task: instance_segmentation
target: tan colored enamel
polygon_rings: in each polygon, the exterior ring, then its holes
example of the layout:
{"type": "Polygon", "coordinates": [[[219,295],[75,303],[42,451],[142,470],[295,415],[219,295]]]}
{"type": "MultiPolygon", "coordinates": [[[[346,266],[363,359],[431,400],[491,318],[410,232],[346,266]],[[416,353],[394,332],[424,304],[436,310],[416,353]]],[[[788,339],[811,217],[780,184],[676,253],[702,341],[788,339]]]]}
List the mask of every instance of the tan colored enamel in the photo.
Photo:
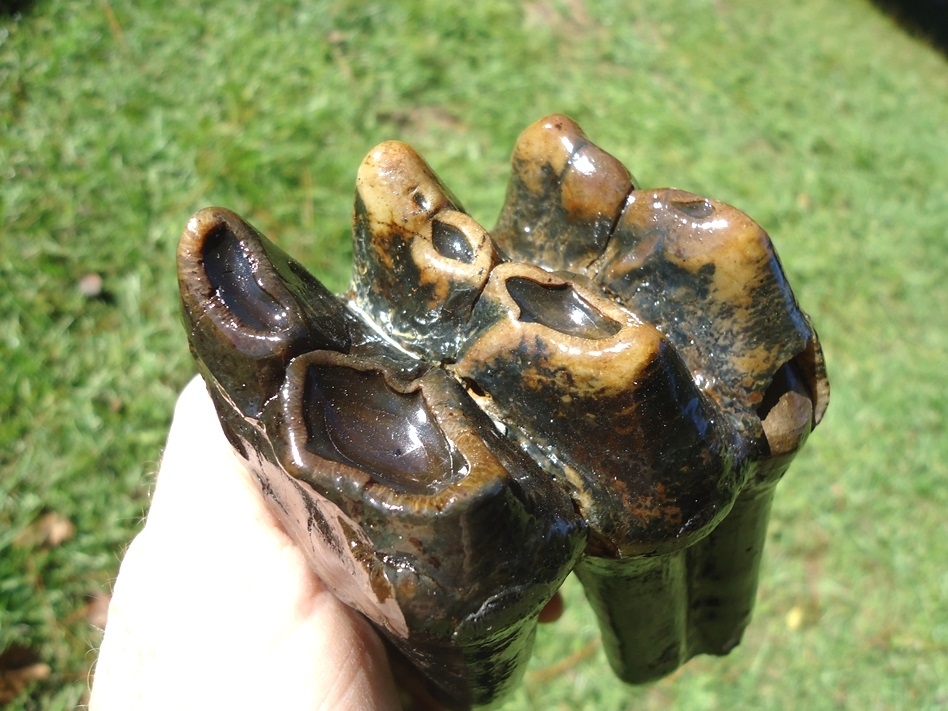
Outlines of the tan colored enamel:
{"type": "Polygon", "coordinates": [[[471,264],[444,256],[437,251],[432,242],[432,223],[429,219],[417,234],[410,247],[412,259],[419,271],[421,285],[434,285],[434,301],[427,305],[429,310],[433,310],[446,300],[451,290],[463,285],[480,291],[488,279],[492,266],[498,259],[489,235],[478,222],[465,213],[450,209],[446,209],[437,214],[437,220],[456,228],[462,233],[475,256],[471,264]]]}
{"type": "Polygon", "coordinates": [[[663,259],[695,274],[710,263],[715,267],[714,280],[715,302],[725,302],[734,305],[749,305],[751,289],[771,276],[777,264],[770,239],[758,224],[738,209],[726,204],[674,189],[634,191],[616,227],[616,233],[626,232],[645,236],[642,242],[619,258],[618,251],[629,246],[618,239],[612,242],[602,262],[616,259],[609,271],[620,276],[639,266],[659,248],[663,259]],[[703,202],[711,208],[709,214],[700,218],[691,216],[675,208],[675,202],[703,202]]]}
{"type": "Polygon", "coordinates": [[[633,188],[633,180],[630,173],[620,161],[594,144],[588,142],[572,156],[569,169],[564,175],[561,190],[561,204],[573,220],[592,221],[602,217],[614,220],[627,196],[633,188]]]}
{"type": "Polygon", "coordinates": [[[799,448],[812,428],[813,420],[813,405],[809,398],[797,392],[790,391],[783,394],[762,423],[763,429],[768,441],[771,455],[776,456],[788,454],[799,448]]]}
{"type": "Polygon", "coordinates": [[[435,214],[454,205],[446,189],[429,166],[416,151],[406,144],[398,141],[387,141],[377,146],[365,157],[357,173],[356,185],[370,220],[369,229],[373,235],[388,232],[395,228],[412,233],[420,232],[435,214]]]}
{"type": "Polygon", "coordinates": [[[560,175],[566,168],[578,144],[588,142],[580,127],[574,121],[562,115],[554,114],[532,124],[521,133],[514,148],[513,161],[521,166],[517,175],[530,192],[538,193],[544,190],[548,179],[544,174],[543,168],[548,165],[555,175],[560,175]]]}
{"type": "Polygon", "coordinates": [[[530,387],[541,384],[529,380],[545,377],[540,372],[556,372],[563,379],[562,390],[583,397],[614,396],[633,389],[642,371],[659,354],[665,339],[654,327],[642,323],[612,302],[604,299],[575,282],[568,282],[542,269],[522,264],[504,263],[495,268],[481,298],[497,302],[509,315],[492,326],[467,350],[455,368],[462,377],[477,370],[476,364],[489,364],[498,357],[506,357],[520,350],[530,353],[534,367],[524,370],[524,381],[530,387]],[[562,333],[539,323],[519,321],[520,310],[506,289],[506,280],[513,277],[527,278],[541,284],[556,286],[568,283],[583,299],[622,326],[612,337],[593,340],[562,333]],[[544,345],[542,353],[537,347],[538,342],[544,345]],[[568,372],[572,386],[565,381],[568,372]]]}

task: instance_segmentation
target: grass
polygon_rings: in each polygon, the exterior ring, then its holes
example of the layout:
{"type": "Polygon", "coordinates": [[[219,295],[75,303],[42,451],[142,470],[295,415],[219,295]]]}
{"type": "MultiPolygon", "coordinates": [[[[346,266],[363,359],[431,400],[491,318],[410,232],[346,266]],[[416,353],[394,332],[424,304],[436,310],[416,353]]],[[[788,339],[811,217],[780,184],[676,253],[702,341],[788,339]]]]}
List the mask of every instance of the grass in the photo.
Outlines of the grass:
{"type": "Polygon", "coordinates": [[[123,548],[139,527],[176,394],[194,371],[176,313],[175,242],[190,214],[208,203],[233,207],[298,257],[335,290],[346,286],[350,254],[348,221],[356,166],[373,144],[395,136],[415,145],[482,223],[491,226],[502,201],[510,148],[522,127],[553,110],[572,115],[595,141],[626,162],[645,186],[674,185],[736,204],[771,232],[801,303],[811,313],[824,341],[834,392],[829,414],[778,490],[756,616],[743,644],[726,659],[696,659],[670,678],[644,688],[623,687],[610,675],[579,585],[567,583],[567,618],[541,631],[529,678],[505,709],[948,708],[947,436],[948,268],[948,77],[944,57],[908,36],[864,0],[818,0],[764,5],[750,0],[463,2],[360,3],[352,0],[271,3],[38,0],[18,14],[0,15],[0,522],[0,649],[25,648],[51,672],[11,700],[10,709],[67,709],[81,703],[99,635],[88,620],[91,605],[111,584],[123,548]],[[40,540],[43,516],[51,512],[72,521],[76,533],[58,546],[40,540]],[[101,275],[104,292],[84,297],[76,284],[89,273],[101,275]]]}

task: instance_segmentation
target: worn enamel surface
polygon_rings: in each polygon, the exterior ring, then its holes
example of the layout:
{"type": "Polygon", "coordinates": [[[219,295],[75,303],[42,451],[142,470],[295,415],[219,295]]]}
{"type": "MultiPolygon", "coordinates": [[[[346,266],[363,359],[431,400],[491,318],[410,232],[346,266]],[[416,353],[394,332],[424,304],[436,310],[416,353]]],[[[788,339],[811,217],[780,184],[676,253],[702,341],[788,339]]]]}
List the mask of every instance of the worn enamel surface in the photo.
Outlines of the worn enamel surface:
{"type": "Polygon", "coordinates": [[[256,476],[269,505],[337,596],[368,617],[425,678],[437,701],[453,708],[487,705],[502,699],[518,681],[530,656],[537,616],[570,571],[576,571],[600,620],[605,648],[616,674],[630,684],[659,678],[698,653],[725,654],[738,643],[752,610],[769,509],[776,484],[827,407],[828,386],[818,339],[787,283],[769,238],[757,224],[733,207],[676,189],[642,190],[624,166],[592,142],[565,116],[550,116],[525,129],[514,149],[507,199],[492,232],[480,227],[411,147],[393,140],[374,148],[359,168],[353,224],[355,261],[350,292],[337,297],[255,229],[227,209],[209,208],[191,218],[177,253],[182,307],[190,344],[230,440],[256,476]]]}

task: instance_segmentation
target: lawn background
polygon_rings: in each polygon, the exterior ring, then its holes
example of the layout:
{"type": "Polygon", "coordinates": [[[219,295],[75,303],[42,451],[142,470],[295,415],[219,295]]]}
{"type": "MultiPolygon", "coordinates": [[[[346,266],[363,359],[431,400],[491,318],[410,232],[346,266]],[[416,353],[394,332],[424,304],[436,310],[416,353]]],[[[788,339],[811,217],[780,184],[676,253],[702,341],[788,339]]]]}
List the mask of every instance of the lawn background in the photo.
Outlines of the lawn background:
{"type": "Polygon", "coordinates": [[[822,336],[834,391],[828,415],[778,490],[755,620],[741,645],[726,659],[697,658],[670,678],[645,688],[622,687],[610,674],[579,586],[568,582],[566,619],[540,631],[531,671],[505,709],[948,709],[948,434],[948,289],[948,74],[944,57],[906,34],[864,0],[810,0],[777,4],[746,0],[463,2],[278,2],[151,0],[40,0],[0,19],[0,647],[27,650],[51,673],[10,702],[11,709],[69,709],[82,702],[99,635],[88,620],[142,518],[176,394],[194,372],[176,310],[175,244],[190,214],[209,203],[236,209],[338,291],[346,286],[351,253],[348,224],[356,166],[375,142],[396,137],[414,144],[481,223],[492,226],[504,193],[510,151],[520,129],[549,112],[567,112],[599,144],[625,162],[646,187],[672,185],[730,202],[752,215],[773,237],[791,282],[822,336]],[[57,546],[42,537],[48,513],[70,521],[75,533],[57,546]],[[78,284],[89,273],[102,276],[103,292],[84,296],[78,284]]]}

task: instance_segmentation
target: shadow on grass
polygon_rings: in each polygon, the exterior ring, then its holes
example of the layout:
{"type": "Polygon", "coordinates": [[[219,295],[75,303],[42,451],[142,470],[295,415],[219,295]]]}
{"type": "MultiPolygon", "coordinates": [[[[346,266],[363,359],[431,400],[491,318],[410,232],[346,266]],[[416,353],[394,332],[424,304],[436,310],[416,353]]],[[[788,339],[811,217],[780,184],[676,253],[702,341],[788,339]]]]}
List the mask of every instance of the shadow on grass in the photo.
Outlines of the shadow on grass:
{"type": "Polygon", "coordinates": [[[15,15],[29,12],[35,4],[35,0],[0,0],[0,18],[11,17],[15,15]]]}
{"type": "Polygon", "coordinates": [[[890,16],[909,33],[925,39],[944,55],[948,56],[948,0],[873,0],[874,4],[890,16]]]}

